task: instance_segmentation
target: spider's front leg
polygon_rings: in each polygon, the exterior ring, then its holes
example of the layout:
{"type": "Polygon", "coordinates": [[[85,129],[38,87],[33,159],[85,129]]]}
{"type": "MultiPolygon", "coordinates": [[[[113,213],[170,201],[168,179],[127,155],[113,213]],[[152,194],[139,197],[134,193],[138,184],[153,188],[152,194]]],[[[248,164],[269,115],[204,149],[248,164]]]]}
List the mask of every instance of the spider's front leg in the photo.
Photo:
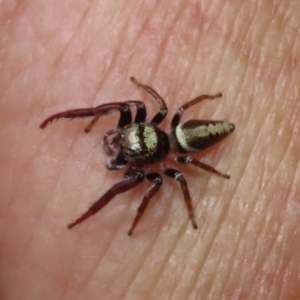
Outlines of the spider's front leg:
{"type": "MultiPolygon", "coordinates": [[[[134,106],[136,106],[136,112],[135,123],[145,122],[146,116],[146,109],[145,105],[142,101],[136,100],[129,100],[124,102],[123,101],[123,105],[128,105],[129,107],[134,106]]],[[[99,119],[101,117],[100,115],[96,115],[92,120],[89,125],[85,128],[85,132],[90,132],[92,128],[99,119]]],[[[123,128],[131,122],[128,123],[128,119],[123,115],[121,115],[120,118],[117,128],[123,128]]]]}
{"type": "Polygon", "coordinates": [[[163,98],[151,87],[143,84],[137,81],[134,77],[130,77],[130,80],[137,86],[142,88],[155,99],[158,104],[159,104],[160,108],[159,112],[155,115],[151,121],[151,124],[156,125],[158,125],[163,121],[166,116],[168,112],[168,109],[166,104],[163,98]]]}
{"type": "Polygon", "coordinates": [[[41,123],[40,127],[41,129],[45,128],[48,124],[54,120],[62,118],[67,118],[71,119],[76,118],[95,117],[92,121],[87,127],[84,131],[88,132],[100,117],[104,115],[107,115],[116,111],[120,111],[120,119],[118,125],[118,127],[122,128],[131,123],[132,118],[131,113],[129,106],[125,103],[119,102],[114,103],[109,103],[98,106],[94,108],[87,108],[70,110],[55,114],[49,117],[41,123]]]}
{"type": "Polygon", "coordinates": [[[123,193],[133,188],[144,181],[144,173],[141,171],[137,170],[133,170],[129,172],[126,172],[124,176],[126,179],[123,181],[114,185],[98,200],[79,218],[74,222],[69,224],[67,227],[70,229],[77,225],[96,213],[100,210],[107,204],[117,195],[121,193],[123,193]]]}

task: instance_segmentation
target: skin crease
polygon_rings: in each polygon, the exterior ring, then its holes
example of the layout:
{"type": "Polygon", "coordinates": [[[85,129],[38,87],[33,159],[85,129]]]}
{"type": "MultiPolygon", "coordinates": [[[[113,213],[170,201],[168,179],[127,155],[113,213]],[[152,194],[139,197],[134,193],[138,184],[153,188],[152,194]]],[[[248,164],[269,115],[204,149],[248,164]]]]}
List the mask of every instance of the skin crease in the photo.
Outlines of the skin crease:
{"type": "Polygon", "coordinates": [[[300,183],[299,158],[300,100],[300,56],[300,2],[295,0],[211,1],[57,1],[17,1],[7,0],[1,3],[0,16],[0,144],[0,235],[0,299],[300,299],[300,183]],[[78,217],[111,186],[122,179],[122,172],[107,171],[105,165],[108,160],[100,146],[103,133],[116,127],[118,116],[105,117],[87,134],[83,131],[90,119],[60,120],[40,130],[38,126],[48,115],[68,109],[95,106],[102,103],[140,98],[147,103],[149,118],[157,111],[157,105],[148,95],[130,82],[130,75],[155,88],[166,101],[170,112],[161,127],[166,129],[176,108],[200,94],[224,93],[222,98],[201,103],[185,113],[183,118],[221,119],[236,124],[235,132],[219,144],[196,157],[224,172],[232,174],[229,181],[189,166],[174,166],[185,172],[193,202],[198,231],[192,229],[178,183],[164,176],[164,184],[153,200],[130,238],[126,235],[149,182],[116,198],[97,214],[70,231],[65,226],[78,217]]]}

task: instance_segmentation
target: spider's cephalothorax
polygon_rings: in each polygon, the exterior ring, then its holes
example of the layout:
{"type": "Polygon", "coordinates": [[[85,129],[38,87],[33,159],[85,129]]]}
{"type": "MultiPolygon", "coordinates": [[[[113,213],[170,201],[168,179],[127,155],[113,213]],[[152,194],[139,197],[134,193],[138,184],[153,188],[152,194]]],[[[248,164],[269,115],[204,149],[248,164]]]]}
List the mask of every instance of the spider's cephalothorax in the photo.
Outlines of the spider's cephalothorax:
{"type": "MultiPolygon", "coordinates": [[[[39,126],[44,129],[49,122],[59,118],[94,117],[84,131],[89,132],[101,116],[119,111],[120,116],[117,128],[109,131],[104,135],[103,143],[106,154],[114,157],[106,167],[110,170],[125,169],[124,180],[114,185],[101,197],[79,218],[74,222],[68,225],[68,228],[72,228],[100,210],[116,195],[127,191],[141,183],[146,179],[152,183],[144,197],[128,234],[132,235],[134,229],[144,212],[150,200],[158,191],[163,182],[161,175],[155,172],[147,172],[145,167],[151,164],[162,162],[170,152],[189,153],[198,152],[218,142],[235,130],[234,124],[221,121],[190,120],[180,124],[181,116],[185,110],[205,99],[213,99],[221,97],[221,93],[214,95],[202,95],[188,102],[177,110],[171,122],[171,130],[169,135],[158,127],[167,114],[168,110],[164,100],[150,87],[139,82],[132,76],[131,81],[148,92],[156,101],[159,105],[160,109],[150,122],[146,123],[146,108],[144,102],[136,100],[103,104],[94,108],[86,108],[66,111],[50,116],[39,126]],[[134,122],[132,122],[131,106],[136,106],[136,114],[134,122]]],[[[190,196],[185,178],[181,172],[161,164],[164,174],[176,180],[180,184],[193,228],[197,229],[190,196]]],[[[230,176],[222,173],[190,156],[175,156],[176,161],[183,164],[191,164],[229,180],[230,176]]]]}
{"type": "Polygon", "coordinates": [[[151,124],[143,123],[138,123],[136,124],[129,125],[124,128],[121,133],[120,145],[120,149],[124,156],[127,162],[131,162],[138,163],[142,165],[148,164],[152,164],[160,161],[165,158],[168,154],[170,149],[170,145],[168,135],[163,131],[156,126],[151,124]]]}

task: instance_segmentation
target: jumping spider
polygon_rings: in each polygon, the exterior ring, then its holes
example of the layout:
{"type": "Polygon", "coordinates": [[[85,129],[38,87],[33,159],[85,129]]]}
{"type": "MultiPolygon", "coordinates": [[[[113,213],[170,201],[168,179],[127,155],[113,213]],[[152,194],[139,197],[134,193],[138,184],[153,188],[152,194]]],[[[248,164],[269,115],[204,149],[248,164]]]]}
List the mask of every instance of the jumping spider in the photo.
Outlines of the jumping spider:
{"type": "MultiPolygon", "coordinates": [[[[146,123],[146,108],[144,102],[136,100],[129,100],[124,102],[106,103],[93,108],[74,109],[55,114],[46,119],[40,126],[43,130],[48,123],[60,118],[94,117],[84,131],[89,132],[102,115],[107,115],[116,111],[120,112],[120,117],[117,127],[107,132],[104,136],[103,143],[106,155],[114,157],[107,166],[108,170],[125,170],[124,180],[114,185],[81,216],[74,222],[68,225],[69,229],[82,222],[100,210],[118,194],[126,192],[143,182],[145,178],[152,183],[145,195],[137,211],[136,216],[128,233],[130,237],[148,205],[149,201],[158,191],[164,181],[159,173],[142,171],[149,165],[163,161],[170,152],[185,153],[199,152],[218,142],[234,131],[234,124],[222,121],[190,120],[180,124],[181,116],[185,110],[205,99],[213,99],[221,97],[221,93],[213,95],[202,95],[186,103],[177,110],[171,122],[171,129],[169,135],[158,127],[167,115],[168,109],[164,100],[154,89],[137,81],[133,76],[130,80],[137,86],[142,88],[153,97],[160,107],[159,111],[155,114],[150,123],[146,123]],[[131,106],[136,106],[136,116],[132,124],[131,106]]],[[[165,175],[179,181],[193,228],[197,230],[197,224],[195,220],[191,199],[186,180],[182,173],[175,169],[167,167],[161,162],[161,167],[165,175]]],[[[175,159],[182,164],[191,164],[229,180],[229,175],[221,173],[210,166],[190,156],[180,156],[174,155],[175,159]]]]}

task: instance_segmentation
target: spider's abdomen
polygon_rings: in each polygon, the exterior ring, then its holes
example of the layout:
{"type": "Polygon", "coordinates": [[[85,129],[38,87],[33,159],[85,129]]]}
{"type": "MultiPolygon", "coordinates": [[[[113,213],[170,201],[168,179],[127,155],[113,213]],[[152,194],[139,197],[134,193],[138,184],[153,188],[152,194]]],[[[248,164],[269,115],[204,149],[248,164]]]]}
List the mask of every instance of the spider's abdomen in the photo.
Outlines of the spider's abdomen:
{"type": "Polygon", "coordinates": [[[175,130],[175,143],[175,149],[180,152],[196,152],[201,151],[215,144],[220,141],[232,132],[234,131],[235,127],[233,124],[227,122],[221,121],[190,120],[186,122],[177,126],[175,130]]]}
{"type": "Polygon", "coordinates": [[[148,164],[152,164],[160,161],[165,158],[168,154],[170,149],[170,145],[168,135],[163,131],[156,126],[151,124],[143,123],[138,123],[126,126],[121,134],[121,150],[124,154],[127,161],[135,162],[144,165],[148,164]]]}

